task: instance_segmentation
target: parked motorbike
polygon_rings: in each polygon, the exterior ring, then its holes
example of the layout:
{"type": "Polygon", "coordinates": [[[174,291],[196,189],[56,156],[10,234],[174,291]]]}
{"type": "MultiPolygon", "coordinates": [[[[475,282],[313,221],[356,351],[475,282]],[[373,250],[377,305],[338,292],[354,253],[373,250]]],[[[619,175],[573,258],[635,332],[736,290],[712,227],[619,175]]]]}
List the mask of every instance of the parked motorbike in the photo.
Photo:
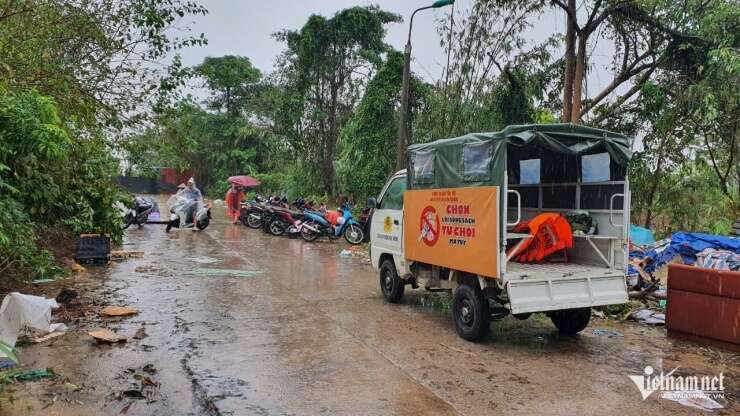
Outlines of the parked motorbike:
{"type": "Polygon", "coordinates": [[[240,216],[240,220],[242,224],[251,228],[257,229],[262,226],[262,214],[264,209],[264,205],[267,201],[263,198],[257,195],[253,201],[244,201],[241,203],[240,216]]]}
{"type": "Polygon", "coordinates": [[[285,234],[291,237],[298,237],[300,234],[304,219],[303,210],[311,207],[306,201],[299,197],[292,203],[292,207],[298,210],[296,211],[287,208],[275,207],[273,210],[275,215],[272,218],[269,228],[272,235],[281,235],[285,234]]]}
{"type": "Polygon", "coordinates": [[[135,224],[140,228],[147,223],[150,215],[154,213],[159,213],[158,205],[152,198],[146,197],[137,197],[134,198],[134,207],[126,212],[123,221],[124,221],[123,228],[126,229],[135,224]]]}
{"type": "Polygon", "coordinates": [[[209,225],[211,218],[211,203],[207,204],[200,200],[195,200],[187,197],[181,194],[174,194],[168,201],[168,205],[170,209],[171,216],[166,228],[167,233],[173,228],[195,228],[199,230],[204,230],[209,225]]]}
{"type": "Polygon", "coordinates": [[[364,235],[363,242],[369,242],[370,232],[370,220],[373,210],[373,206],[369,205],[362,209],[359,217],[358,222],[362,228],[364,235]]]}
{"type": "Polygon", "coordinates": [[[354,245],[361,244],[365,234],[360,224],[353,219],[349,206],[345,203],[339,208],[340,214],[336,219],[336,223],[333,223],[327,219],[327,215],[320,212],[307,210],[304,213],[306,219],[301,228],[301,237],[307,241],[313,241],[322,236],[326,236],[333,240],[344,236],[347,242],[354,245]]]}

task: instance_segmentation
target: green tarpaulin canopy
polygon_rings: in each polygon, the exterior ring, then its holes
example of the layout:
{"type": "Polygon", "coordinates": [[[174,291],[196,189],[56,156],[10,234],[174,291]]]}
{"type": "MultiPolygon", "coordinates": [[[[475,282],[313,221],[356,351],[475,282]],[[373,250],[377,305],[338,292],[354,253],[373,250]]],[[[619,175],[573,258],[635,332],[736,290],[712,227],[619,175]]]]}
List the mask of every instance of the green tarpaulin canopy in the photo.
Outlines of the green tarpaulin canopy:
{"type": "Polygon", "coordinates": [[[592,154],[605,152],[609,154],[612,161],[625,168],[631,156],[630,141],[626,136],[604,130],[570,124],[543,124],[541,125],[518,125],[510,126],[499,132],[487,133],[472,133],[459,137],[412,145],[408,147],[409,169],[409,189],[460,187],[488,185],[503,186],[507,163],[507,148],[511,146],[519,147],[536,146],[548,153],[571,156],[592,154]]]}

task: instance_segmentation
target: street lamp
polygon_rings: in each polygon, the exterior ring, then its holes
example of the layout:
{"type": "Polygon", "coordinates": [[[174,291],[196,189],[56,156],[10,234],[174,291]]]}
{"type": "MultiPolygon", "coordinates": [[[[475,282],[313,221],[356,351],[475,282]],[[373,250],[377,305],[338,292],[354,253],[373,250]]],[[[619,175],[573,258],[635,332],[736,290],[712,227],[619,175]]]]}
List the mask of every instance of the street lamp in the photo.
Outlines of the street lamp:
{"type": "Polygon", "coordinates": [[[414,16],[418,11],[435,8],[439,8],[453,4],[455,0],[437,0],[431,5],[414,10],[411,16],[407,41],[404,52],[404,68],[402,84],[401,101],[400,127],[397,140],[396,159],[396,170],[404,169],[406,163],[405,154],[405,150],[408,143],[408,108],[410,81],[411,36],[414,16]]]}

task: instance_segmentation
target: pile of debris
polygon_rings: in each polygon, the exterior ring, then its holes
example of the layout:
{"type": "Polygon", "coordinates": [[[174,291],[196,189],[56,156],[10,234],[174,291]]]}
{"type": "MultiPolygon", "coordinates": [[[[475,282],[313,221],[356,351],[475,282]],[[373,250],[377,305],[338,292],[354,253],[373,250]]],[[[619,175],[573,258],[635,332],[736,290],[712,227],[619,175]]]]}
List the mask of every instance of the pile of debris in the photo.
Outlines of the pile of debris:
{"type": "Polygon", "coordinates": [[[645,246],[631,244],[628,277],[632,277],[630,286],[636,286],[644,288],[655,282],[656,276],[660,277],[664,272],[665,266],[670,263],[678,262],[689,265],[720,270],[740,270],[740,238],[697,233],[676,232],[670,237],[645,246]]]}
{"type": "Polygon", "coordinates": [[[651,237],[645,238],[645,234],[637,234],[631,230],[633,236],[631,240],[627,276],[627,283],[630,290],[630,298],[642,301],[647,308],[633,312],[632,317],[637,320],[654,324],[664,322],[664,315],[658,312],[648,313],[653,310],[664,310],[666,306],[667,276],[668,265],[677,263],[720,270],[740,271],[740,238],[697,233],[676,232],[669,237],[655,242],[651,237]]]}

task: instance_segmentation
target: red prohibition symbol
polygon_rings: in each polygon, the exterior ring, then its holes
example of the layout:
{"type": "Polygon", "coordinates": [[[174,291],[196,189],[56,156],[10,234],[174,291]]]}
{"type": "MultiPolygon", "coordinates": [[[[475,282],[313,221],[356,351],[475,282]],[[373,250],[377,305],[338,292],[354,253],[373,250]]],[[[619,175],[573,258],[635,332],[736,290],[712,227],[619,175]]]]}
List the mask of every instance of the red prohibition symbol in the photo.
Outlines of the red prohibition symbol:
{"type": "Polygon", "coordinates": [[[436,212],[435,208],[431,206],[427,206],[421,213],[420,222],[420,238],[427,246],[431,247],[435,245],[439,238],[440,230],[440,220],[436,212]]]}

